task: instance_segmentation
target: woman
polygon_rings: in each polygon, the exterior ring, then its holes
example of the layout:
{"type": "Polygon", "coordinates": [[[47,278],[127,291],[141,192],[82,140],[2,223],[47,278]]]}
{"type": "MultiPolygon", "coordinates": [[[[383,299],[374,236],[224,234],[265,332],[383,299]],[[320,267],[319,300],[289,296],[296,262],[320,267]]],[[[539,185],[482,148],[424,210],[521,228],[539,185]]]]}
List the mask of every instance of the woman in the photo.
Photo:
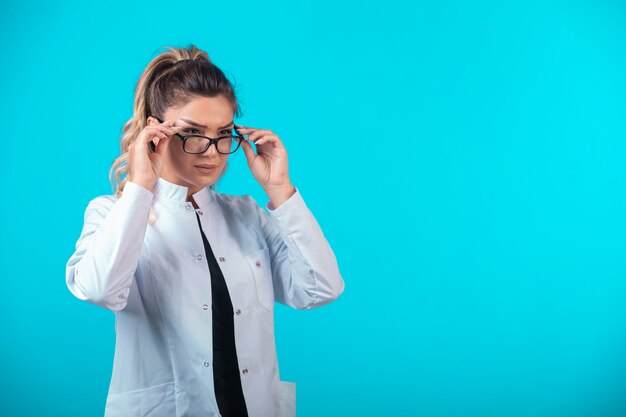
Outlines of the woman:
{"type": "Polygon", "coordinates": [[[113,311],[116,316],[116,341],[114,363],[104,416],[295,416],[295,383],[280,380],[275,346],[273,314],[274,300],[298,309],[310,309],[329,303],[343,293],[344,285],[334,254],[320,228],[288,174],[287,153],[279,137],[270,130],[233,125],[233,117],[240,113],[232,85],[205,52],[192,45],[188,48],[170,48],[152,60],[142,74],[136,86],[133,118],[125,124],[121,143],[122,155],[114,161],[111,171],[117,193],[93,198],[86,208],[82,232],[66,268],[66,282],[70,291],[78,298],[113,311]],[[269,198],[265,211],[248,195],[238,196],[216,193],[214,186],[226,169],[228,156],[242,147],[250,170],[269,198]]]}

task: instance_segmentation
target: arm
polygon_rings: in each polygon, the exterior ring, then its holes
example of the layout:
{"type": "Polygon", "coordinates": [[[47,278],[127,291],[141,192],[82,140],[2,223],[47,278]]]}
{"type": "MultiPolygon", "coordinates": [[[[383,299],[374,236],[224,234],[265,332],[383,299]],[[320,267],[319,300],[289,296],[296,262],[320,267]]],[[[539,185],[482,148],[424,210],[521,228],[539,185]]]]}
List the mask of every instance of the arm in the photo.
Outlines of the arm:
{"type": "Polygon", "coordinates": [[[268,245],[271,260],[274,291],[276,301],[298,309],[309,309],[328,304],[344,292],[344,282],[339,270],[336,258],[319,225],[302,198],[298,189],[276,209],[269,201],[266,206],[269,214],[254,202],[259,214],[262,232],[268,245]]]}
{"type": "Polygon", "coordinates": [[[78,298],[117,312],[125,308],[146,232],[153,195],[148,189],[132,182],[126,182],[122,196],[115,202],[103,196],[92,199],[85,210],[83,230],[76,244],[76,250],[66,265],[66,283],[71,293],[78,298]]]}

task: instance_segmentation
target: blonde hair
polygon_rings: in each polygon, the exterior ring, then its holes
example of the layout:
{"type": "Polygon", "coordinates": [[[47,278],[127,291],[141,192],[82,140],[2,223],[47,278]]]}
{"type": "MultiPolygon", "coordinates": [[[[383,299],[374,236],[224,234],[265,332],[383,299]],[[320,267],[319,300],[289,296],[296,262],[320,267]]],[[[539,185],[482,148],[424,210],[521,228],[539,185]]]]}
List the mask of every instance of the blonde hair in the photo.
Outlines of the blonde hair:
{"type": "MultiPolygon", "coordinates": [[[[192,99],[198,97],[213,97],[222,95],[228,99],[232,106],[235,117],[240,117],[241,111],[235,95],[234,87],[222,71],[212,63],[207,53],[192,44],[186,48],[169,47],[152,59],[142,73],[135,87],[133,115],[123,126],[120,145],[120,156],[114,160],[109,171],[109,177],[116,196],[120,197],[127,181],[130,168],[128,164],[129,146],[135,141],[142,130],[147,124],[147,117],[153,115],[162,118],[167,109],[184,105],[192,99]]],[[[223,176],[227,167],[227,163],[218,180],[223,176]]],[[[151,224],[155,219],[151,210],[151,224]]],[[[215,190],[216,182],[210,187],[215,190]]]]}

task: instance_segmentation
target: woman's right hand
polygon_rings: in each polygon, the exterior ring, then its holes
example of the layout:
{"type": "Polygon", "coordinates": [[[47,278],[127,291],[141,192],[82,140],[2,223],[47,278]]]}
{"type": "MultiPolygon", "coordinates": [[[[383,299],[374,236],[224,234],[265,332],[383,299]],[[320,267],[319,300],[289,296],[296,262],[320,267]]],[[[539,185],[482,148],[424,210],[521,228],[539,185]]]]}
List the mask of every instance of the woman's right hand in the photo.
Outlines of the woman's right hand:
{"type": "Polygon", "coordinates": [[[164,162],[163,155],[169,144],[172,135],[179,132],[182,128],[181,126],[173,126],[174,121],[167,121],[160,123],[154,118],[154,124],[148,125],[141,130],[137,138],[129,147],[129,169],[128,180],[132,182],[140,185],[152,191],[162,170],[164,162]],[[149,146],[149,142],[153,142],[156,147],[155,151],[151,152],[149,146]]]}

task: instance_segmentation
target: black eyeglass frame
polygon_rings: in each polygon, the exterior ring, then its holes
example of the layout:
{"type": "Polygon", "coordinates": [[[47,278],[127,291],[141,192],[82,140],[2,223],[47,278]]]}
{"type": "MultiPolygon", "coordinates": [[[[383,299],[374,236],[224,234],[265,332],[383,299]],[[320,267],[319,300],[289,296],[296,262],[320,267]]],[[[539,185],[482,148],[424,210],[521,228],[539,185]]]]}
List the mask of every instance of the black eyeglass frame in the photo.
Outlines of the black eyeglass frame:
{"type": "MultiPolygon", "coordinates": [[[[237,132],[237,128],[241,127],[235,124],[234,127],[236,135],[231,135],[215,138],[207,137],[209,136],[195,135],[183,136],[178,133],[176,133],[172,136],[176,136],[183,141],[183,149],[185,153],[192,154],[200,154],[204,153],[209,149],[211,145],[215,144],[218,153],[227,155],[235,153],[240,147],[242,142],[245,138],[237,132]],[[203,151],[199,152],[188,152],[185,148],[185,143],[189,137],[197,137],[204,138],[209,140],[208,144],[203,151]],[[231,152],[221,152],[217,146],[219,141],[227,138],[233,139],[233,138],[238,140],[237,147],[231,152]]],[[[152,142],[149,142],[149,147],[153,153],[156,149],[156,145],[152,142]]],[[[153,115],[153,117],[161,123],[165,122],[158,117],[153,115]]]]}

